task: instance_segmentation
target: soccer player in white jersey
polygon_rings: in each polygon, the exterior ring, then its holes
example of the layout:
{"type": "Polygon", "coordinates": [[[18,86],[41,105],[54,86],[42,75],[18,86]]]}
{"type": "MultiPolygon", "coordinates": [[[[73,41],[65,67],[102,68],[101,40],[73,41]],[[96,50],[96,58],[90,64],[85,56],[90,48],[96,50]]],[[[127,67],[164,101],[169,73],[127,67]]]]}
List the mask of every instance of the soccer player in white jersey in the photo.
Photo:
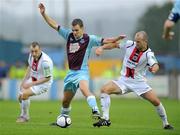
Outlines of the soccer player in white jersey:
{"type": "Polygon", "coordinates": [[[19,98],[21,113],[19,117],[17,118],[16,122],[20,123],[24,122],[28,122],[29,118],[29,113],[30,101],[29,97],[37,95],[39,95],[46,92],[50,89],[53,79],[52,73],[53,71],[53,63],[51,59],[47,54],[42,51],[41,50],[39,43],[35,42],[33,42],[30,46],[30,52],[28,62],[28,67],[24,78],[20,86],[19,98]]]}
{"type": "Polygon", "coordinates": [[[64,80],[64,94],[62,102],[62,106],[60,110],[60,115],[69,115],[71,108],[70,104],[75,94],[78,89],[79,88],[84,96],[86,97],[88,105],[92,110],[92,117],[96,119],[100,117],[99,110],[96,101],[95,97],[91,92],[89,89],[89,72],[88,61],[92,47],[96,46],[100,46],[105,43],[115,42],[118,38],[125,38],[121,36],[120,36],[116,38],[112,38],[104,39],[95,35],[90,35],[85,33],[84,31],[84,27],[83,22],[82,20],[78,18],[73,20],[72,23],[72,29],[69,29],[64,27],[60,25],[54,20],[50,17],[49,17],[45,11],[45,7],[41,2],[39,5],[41,15],[48,24],[50,26],[58,32],[60,36],[62,36],[66,41],[66,50],[69,69],[69,71],[64,80]]]}
{"type": "Polygon", "coordinates": [[[113,80],[106,84],[101,88],[101,104],[103,115],[101,119],[96,123],[92,124],[97,127],[104,126],[110,126],[111,122],[110,121],[109,115],[110,101],[110,95],[113,94],[125,94],[131,92],[133,92],[147,100],[151,103],[153,104],[162,120],[164,129],[173,129],[173,128],[168,122],[166,112],[162,104],[159,99],[153,91],[151,87],[146,83],[144,76],[146,72],[147,68],[151,73],[155,73],[157,72],[159,68],[158,63],[155,57],[153,52],[151,50],[148,45],[148,37],[146,33],[147,32],[142,31],[135,33],[135,41],[121,41],[120,44],[116,43],[111,44],[107,44],[98,48],[97,47],[96,54],[98,55],[102,54],[102,53],[104,49],[121,48],[119,49],[124,48],[125,52],[120,78],[117,80],[113,80]]]}
{"type": "Polygon", "coordinates": [[[162,36],[163,38],[169,40],[173,39],[174,33],[173,31],[172,33],[172,28],[173,28],[180,18],[180,0],[175,0],[174,5],[172,9],[170,14],[169,14],[168,18],[164,23],[163,35],[162,36]]]}

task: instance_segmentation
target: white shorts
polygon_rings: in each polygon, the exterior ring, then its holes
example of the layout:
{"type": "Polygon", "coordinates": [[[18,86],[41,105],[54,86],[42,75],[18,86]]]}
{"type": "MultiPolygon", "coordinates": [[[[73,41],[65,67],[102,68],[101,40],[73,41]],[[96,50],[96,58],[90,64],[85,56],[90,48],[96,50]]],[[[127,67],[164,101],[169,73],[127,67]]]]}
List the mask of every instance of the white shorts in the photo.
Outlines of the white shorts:
{"type": "Polygon", "coordinates": [[[31,88],[32,92],[36,95],[39,95],[46,92],[50,89],[50,86],[46,84],[39,84],[41,85],[32,86],[31,88]]]}
{"type": "Polygon", "coordinates": [[[141,80],[141,81],[125,77],[121,76],[123,77],[121,77],[117,80],[113,80],[114,83],[122,90],[122,94],[125,94],[130,92],[134,92],[138,95],[140,96],[141,95],[153,89],[146,83],[146,81],[141,80]]]}

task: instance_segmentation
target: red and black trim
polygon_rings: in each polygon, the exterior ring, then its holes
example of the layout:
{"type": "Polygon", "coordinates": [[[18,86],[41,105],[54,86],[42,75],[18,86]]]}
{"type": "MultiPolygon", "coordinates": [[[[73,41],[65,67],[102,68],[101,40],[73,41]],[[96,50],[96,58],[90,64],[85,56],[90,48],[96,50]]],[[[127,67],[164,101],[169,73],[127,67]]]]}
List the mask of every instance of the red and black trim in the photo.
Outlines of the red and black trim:
{"type": "MultiPolygon", "coordinates": [[[[143,53],[144,52],[140,51],[135,47],[132,52],[129,58],[131,61],[138,63],[143,53]]],[[[128,67],[126,67],[126,77],[129,77],[134,78],[135,70],[136,69],[132,69],[128,67]]]]}
{"type": "MultiPolygon", "coordinates": [[[[42,55],[42,53],[41,53],[38,59],[38,60],[33,59],[32,66],[33,67],[31,67],[33,71],[37,71],[38,67],[38,64],[40,59],[42,55]]],[[[32,81],[36,81],[37,79],[38,78],[32,77],[32,81]]]]}
{"type": "Polygon", "coordinates": [[[140,51],[135,47],[132,53],[131,54],[130,58],[128,58],[134,62],[137,62],[138,64],[140,57],[141,59],[142,54],[144,53],[140,51]]]}
{"type": "Polygon", "coordinates": [[[134,79],[134,77],[135,69],[132,69],[128,67],[126,67],[126,75],[124,76],[129,77],[130,77],[134,79]]]}

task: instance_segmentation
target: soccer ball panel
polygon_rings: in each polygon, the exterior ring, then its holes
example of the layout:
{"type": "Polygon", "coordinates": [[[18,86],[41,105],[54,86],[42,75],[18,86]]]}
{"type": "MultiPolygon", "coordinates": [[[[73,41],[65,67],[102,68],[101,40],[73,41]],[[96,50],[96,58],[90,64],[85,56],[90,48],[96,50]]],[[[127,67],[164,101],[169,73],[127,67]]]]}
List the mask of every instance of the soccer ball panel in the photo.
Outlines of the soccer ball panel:
{"type": "Polygon", "coordinates": [[[71,124],[71,120],[70,117],[68,117],[66,118],[66,122],[69,126],[71,124]]]}

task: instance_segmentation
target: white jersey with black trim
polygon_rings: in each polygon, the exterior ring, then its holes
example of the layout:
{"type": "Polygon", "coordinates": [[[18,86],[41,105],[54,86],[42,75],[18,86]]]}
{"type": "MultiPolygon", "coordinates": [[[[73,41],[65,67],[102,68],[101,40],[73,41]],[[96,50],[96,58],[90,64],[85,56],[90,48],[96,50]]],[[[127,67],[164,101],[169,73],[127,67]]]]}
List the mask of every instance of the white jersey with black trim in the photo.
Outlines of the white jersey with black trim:
{"type": "Polygon", "coordinates": [[[34,81],[35,81],[45,77],[51,77],[49,81],[43,84],[46,84],[51,85],[53,81],[53,63],[51,59],[46,53],[42,52],[38,61],[35,61],[31,54],[29,56],[28,63],[31,70],[30,72],[30,76],[33,82],[34,81]]]}
{"type": "Polygon", "coordinates": [[[140,81],[145,79],[146,70],[150,67],[154,65],[157,61],[155,57],[153,52],[152,52],[150,48],[143,52],[138,51],[138,49],[136,47],[136,42],[134,42],[130,40],[126,41],[125,41],[119,44],[119,49],[124,48],[125,54],[121,71],[121,75],[130,78],[135,79],[140,81]]]}

